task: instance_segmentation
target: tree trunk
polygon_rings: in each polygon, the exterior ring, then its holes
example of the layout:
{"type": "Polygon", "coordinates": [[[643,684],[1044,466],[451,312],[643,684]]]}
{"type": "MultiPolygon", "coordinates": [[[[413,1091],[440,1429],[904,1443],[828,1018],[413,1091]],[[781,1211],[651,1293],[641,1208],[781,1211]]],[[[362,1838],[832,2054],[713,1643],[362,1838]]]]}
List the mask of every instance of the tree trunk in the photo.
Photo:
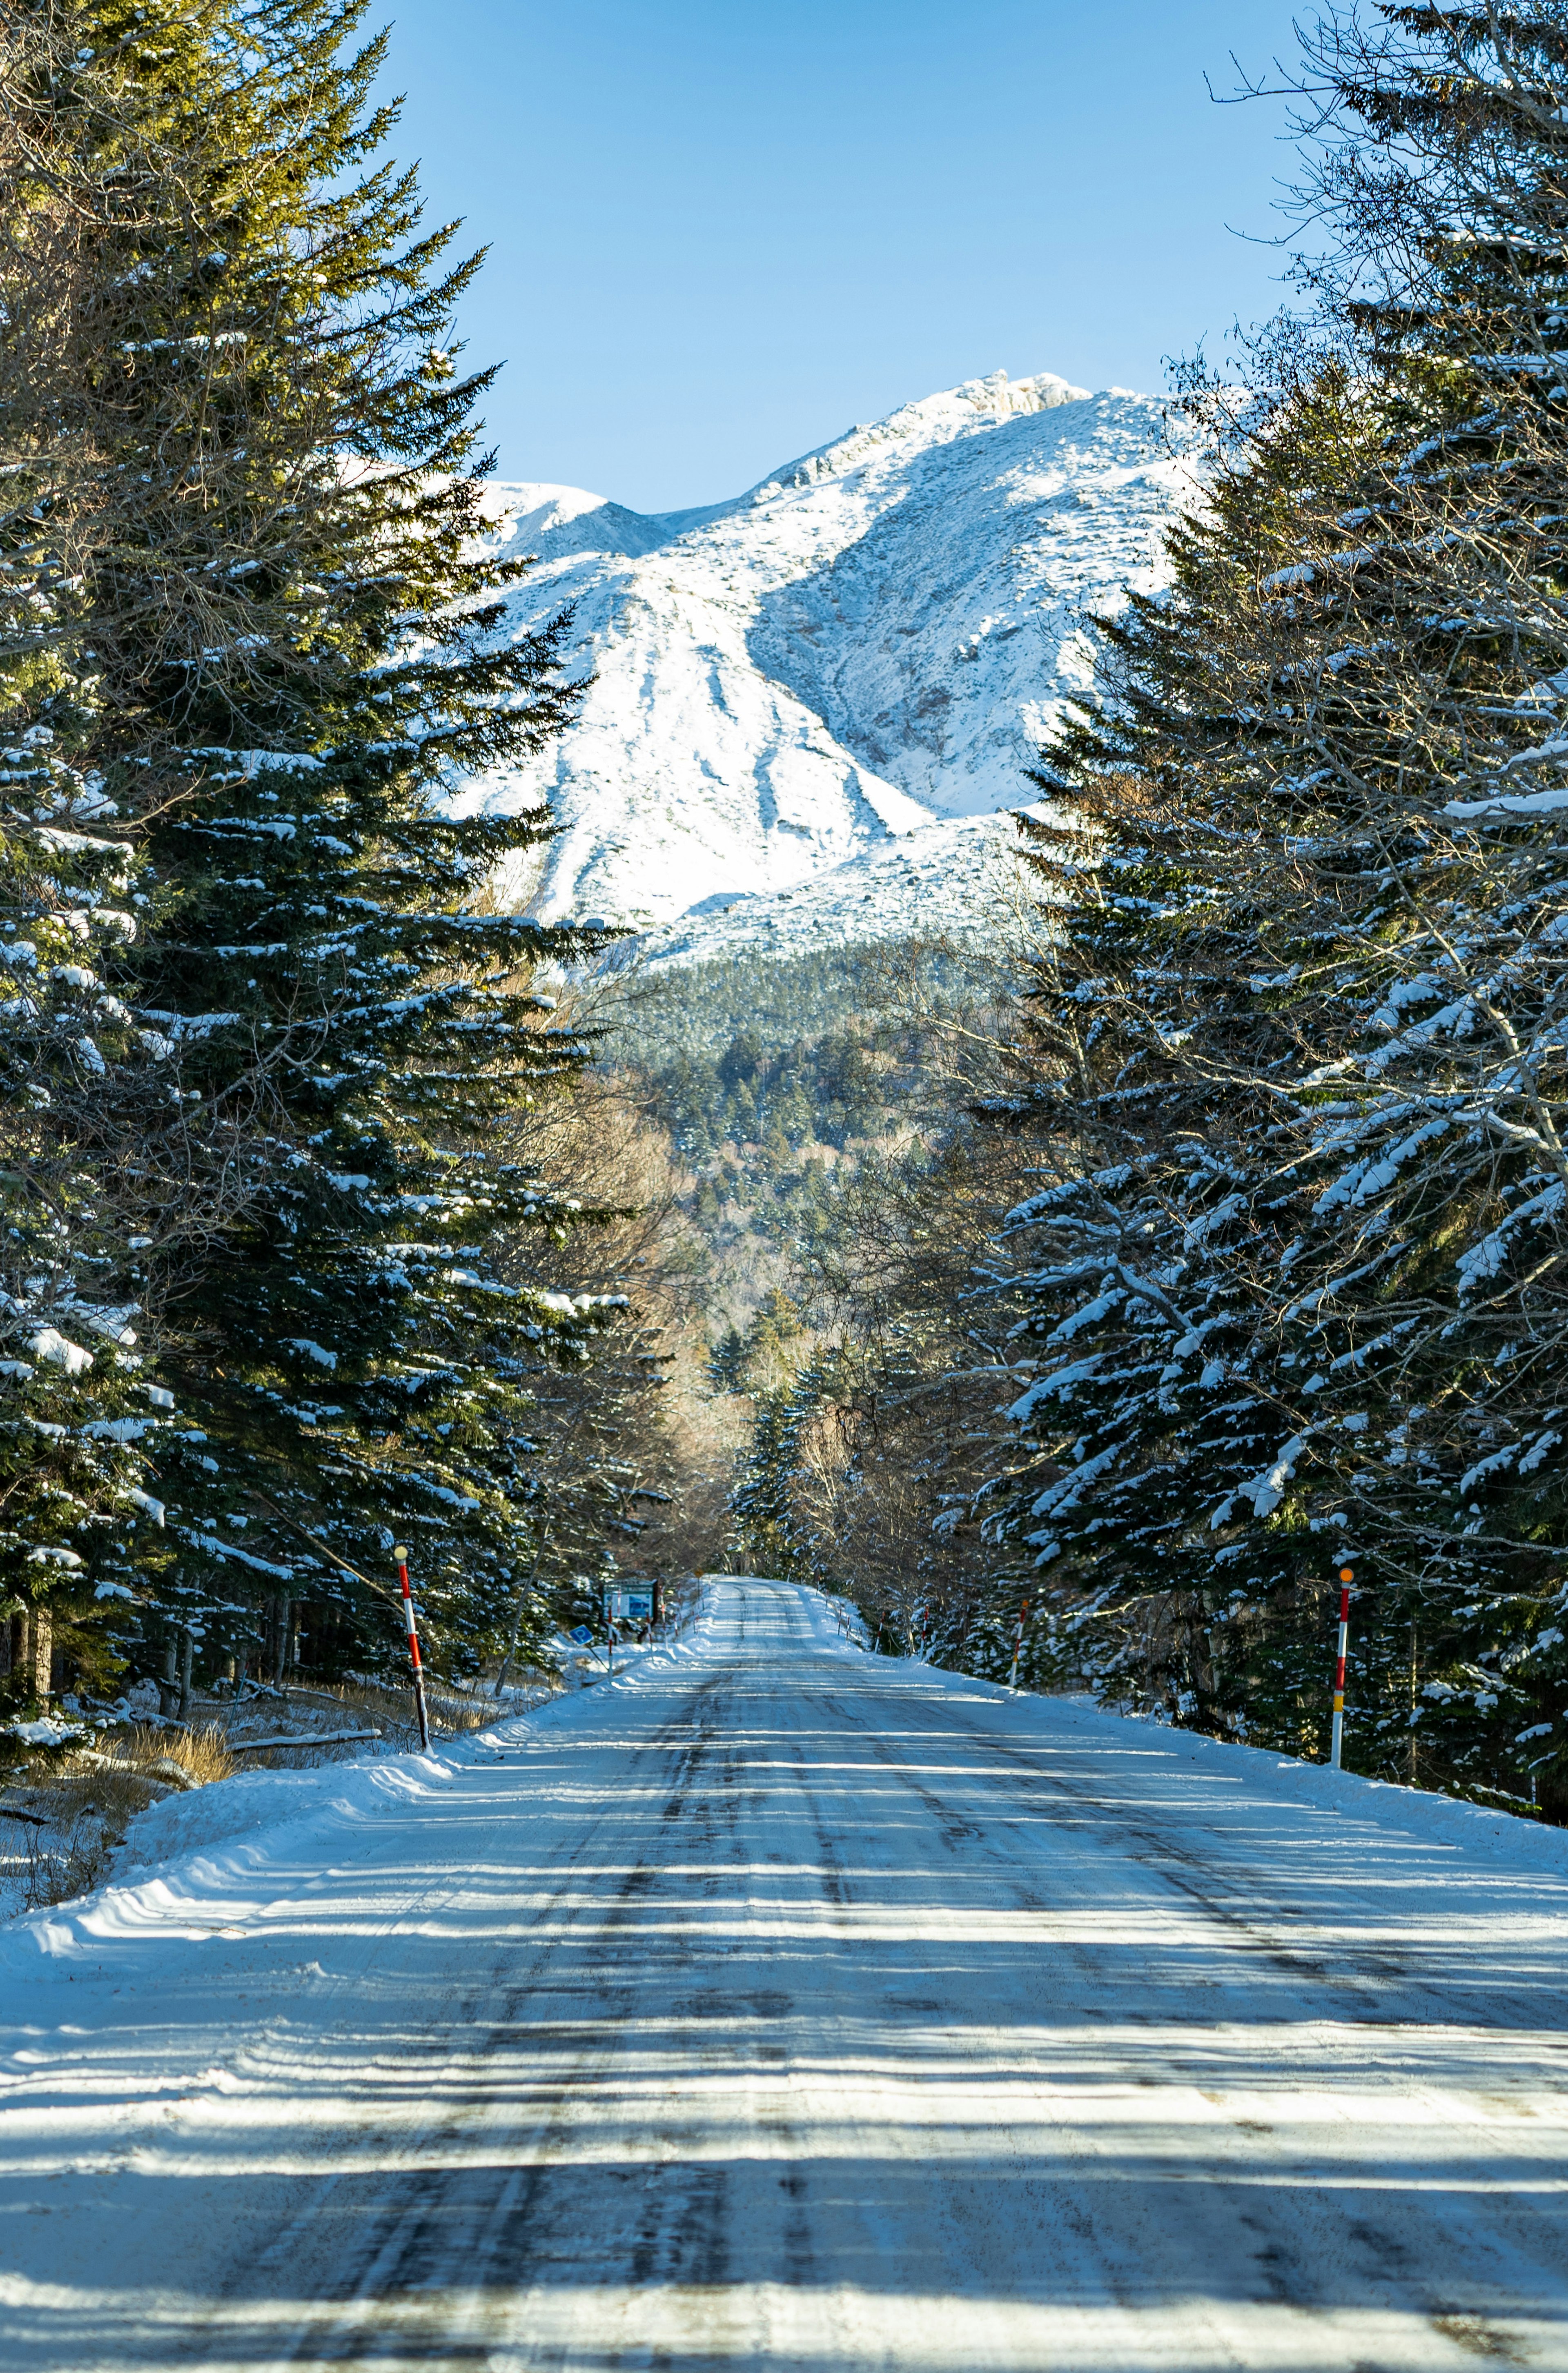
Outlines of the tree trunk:
{"type": "Polygon", "coordinates": [[[294,1602],[290,1599],[269,1599],[265,1604],[265,1639],[261,1646],[261,1673],[280,1690],[289,1672],[289,1633],[294,1617],[294,1602]]]}
{"type": "Polygon", "coordinates": [[[47,1606],[35,1605],[30,1611],[26,1654],[30,1664],[33,1693],[42,1705],[50,1699],[53,1654],[53,1619],[47,1606]]]}

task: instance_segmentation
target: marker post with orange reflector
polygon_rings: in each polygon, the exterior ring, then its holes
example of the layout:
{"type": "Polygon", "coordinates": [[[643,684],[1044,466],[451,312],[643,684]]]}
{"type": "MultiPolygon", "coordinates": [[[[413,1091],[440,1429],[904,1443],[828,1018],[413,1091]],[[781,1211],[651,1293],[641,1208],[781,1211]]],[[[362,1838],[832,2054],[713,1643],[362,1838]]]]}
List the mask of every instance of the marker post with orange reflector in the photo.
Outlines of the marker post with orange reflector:
{"type": "Polygon", "coordinates": [[[397,1565],[404,1605],[422,1752],[427,1752],[430,1745],[430,1736],[414,1605],[411,1593],[407,1563],[408,1552],[405,1547],[397,1545],[392,1551],[397,1565]]]}
{"type": "Polygon", "coordinates": [[[1330,1757],[1330,1768],[1340,1769],[1350,1598],[1350,1586],[1353,1580],[1353,1569],[1347,1565],[1340,1568],[1339,1576],[1341,1585],[1337,1661],[1333,1701],[1330,1757]]]}

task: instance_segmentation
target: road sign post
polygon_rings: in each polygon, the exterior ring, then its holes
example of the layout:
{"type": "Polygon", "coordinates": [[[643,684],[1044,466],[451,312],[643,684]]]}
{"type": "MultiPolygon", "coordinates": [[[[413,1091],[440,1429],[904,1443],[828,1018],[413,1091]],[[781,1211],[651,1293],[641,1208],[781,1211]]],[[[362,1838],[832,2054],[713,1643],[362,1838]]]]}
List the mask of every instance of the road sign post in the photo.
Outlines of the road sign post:
{"type": "Polygon", "coordinates": [[[414,1604],[409,1581],[406,1546],[394,1547],[393,1555],[398,1570],[405,1619],[421,1746],[422,1751],[427,1752],[430,1745],[430,1735],[414,1604]]]}
{"type": "Polygon", "coordinates": [[[1341,1767],[1342,1735],[1351,1584],[1353,1581],[1353,1569],[1347,1564],[1340,1569],[1339,1578],[1341,1584],[1337,1659],[1333,1700],[1329,1767],[1337,1769],[1341,1767]]]}

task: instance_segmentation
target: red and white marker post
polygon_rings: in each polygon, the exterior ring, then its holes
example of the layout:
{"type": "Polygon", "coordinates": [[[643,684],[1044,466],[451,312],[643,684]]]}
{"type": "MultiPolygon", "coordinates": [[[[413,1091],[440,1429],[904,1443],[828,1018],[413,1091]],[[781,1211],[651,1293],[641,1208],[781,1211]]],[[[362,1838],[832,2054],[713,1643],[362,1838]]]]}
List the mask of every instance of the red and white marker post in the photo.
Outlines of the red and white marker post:
{"type": "Polygon", "coordinates": [[[1340,1769],[1350,1600],[1350,1587],[1353,1580],[1353,1569],[1347,1565],[1340,1568],[1339,1576],[1341,1585],[1337,1659],[1333,1701],[1330,1755],[1330,1768],[1340,1769]]]}
{"type": "Polygon", "coordinates": [[[1016,1677],[1021,1656],[1022,1640],[1030,1601],[1026,1596],[1022,1604],[1016,1630],[1014,1653],[1012,1660],[1008,1689],[1010,1694],[1015,1693],[1016,1677]]]}
{"type": "Polygon", "coordinates": [[[407,1561],[408,1553],[406,1547],[397,1545],[392,1551],[397,1565],[404,1612],[422,1752],[427,1752],[430,1745],[430,1736],[414,1605],[410,1586],[407,1561]]]}

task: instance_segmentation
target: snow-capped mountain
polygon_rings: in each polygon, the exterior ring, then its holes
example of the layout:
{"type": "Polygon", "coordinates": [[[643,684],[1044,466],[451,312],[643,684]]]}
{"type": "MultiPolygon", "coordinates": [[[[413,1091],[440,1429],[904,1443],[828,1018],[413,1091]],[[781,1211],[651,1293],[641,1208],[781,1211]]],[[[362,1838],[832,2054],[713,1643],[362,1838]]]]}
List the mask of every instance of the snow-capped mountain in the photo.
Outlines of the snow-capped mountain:
{"type": "MultiPolygon", "coordinates": [[[[907,836],[1023,802],[1025,769],[1065,700],[1091,682],[1094,643],[1084,619],[1159,579],[1159,536],[1187,483],[1158,401],[1117,391],[1093,395],[1047,373],[1012,382],[1001,371],[916,403],[791,464],[732,502],[650,518],[576,488],[497,484],[488,498],[498,547],[538,556],[509,613],[520,632],[572,605],[572,664],[593,678],[579,719],[549,754],[527,767],[477,782],[466,796],[487,804],[550,801],[562,829],[535,881],[514,884],[543,916],[586,915],[683,931],[744,899],[755,924],[765,905],[839,867],[853,867],[833,907],[882,906],[907,869],[878,864],[907,836]]],[[[967,834],[939,834],[909,881],[941,872],[942,842],[967,863],[979,845],[967,834]]]]}
{"type": "MultiPolygon", "coordinates": [[[[645,968],[662,971],[742,953],[787,957],[865,942],[910,938],[960,941],[981,929],[992,940],[1015,901],[1017,885],[1012,861],[1018,841],[1012,817],[1004,815],[937,823],[889,840],[782,891],[718,895],[672,921],[648,926],[626,947],[645,968]]],[[[608,964],[614,970],[625,959],[619,942],[608,964]]]]}

